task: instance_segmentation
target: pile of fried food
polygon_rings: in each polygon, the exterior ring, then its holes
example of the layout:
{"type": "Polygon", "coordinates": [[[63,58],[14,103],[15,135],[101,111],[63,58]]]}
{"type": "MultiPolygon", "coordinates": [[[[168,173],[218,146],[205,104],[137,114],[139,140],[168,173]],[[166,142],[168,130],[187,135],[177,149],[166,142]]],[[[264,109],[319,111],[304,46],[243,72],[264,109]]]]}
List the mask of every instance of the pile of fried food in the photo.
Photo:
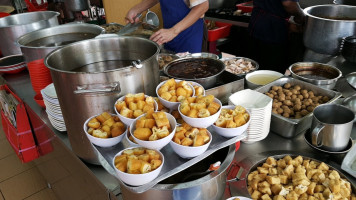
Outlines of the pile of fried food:
{"type": "Polygon", "coordinates": [[[174,136],[172,140],[176,143],[185,146],[191,146],[195,147],[204,145],[210,141],[210,138],[206,128],[194,128],[188,124],[184,122],[181,126],[177,126],[175,135],[174,136]]]}
{"type": "Polygon", "coordinates": [[[180,112],[184,115],[193,118],[203,118],[208,117],[217,113],[220,109],[221,108],[219,103],[214,102],[215,97],[213,95],[209,95],[205,96],[200,95],[195,97],[190,97],[182,101],[181,100],[180,108],[180,112]]]}
{"type": "Polygon", "coordinates": [[[235,106],[234,110],[223,108],[221,111],[220,115],[218,119],[215,123],[216,126],[223,128],[234,128],[239,127],[247,123],[250,117],[245,108],[241,106],[235,106]]]}
{"type": "Polygon", "coordinates": [[[299,200],[323,200],[350,199],[355,200],[356,196],[352,192],[350,182],[340,177],[340,175],[337,171],[330,169],[328,165],[316,161],[305,159],[300,156],[293,158],[287,154],[284,158],[277,160],[270,156],[261,167],[257,167],[257,170],[252,172],[248,175],[248,190],[254,200],[299,200]]]}
{"type": "Polygon", "coordinates": [[[156,169],[162,164],[162,160],[159,153],[154,150],[146,149],[147,148],[137,147],[139,148],[128,149],[124,150],[121,155],[115,157],[114,163],[116,168],[121,171],[126,173],[135,174],[141,174],[148,173],[156,169]]]}
{"type": "Polygon", "coordinates": [[[144,116],[140,118],[136,121],[136,128],[133,134],[136,139],[147,141],[153,141],[161,139],[167,136],[171,133],[171,127],[168,119],[165,113],[166,112],[159,112],[153,113],[149,112],[144,116]]]}
{"type": "Polygon", "coordinates": [[[160,70],[164,68],[164,66],[171,62],[172,61],[176,59],[174,58],[170,55],[166,55],[160,54],[158,58],[159,70],[160,68],[160,70]]]}
{"type": "Polygon", "coordinates": [[[158,97],[153,97],[156,102],[158,107],[157,106],[157,111],[163,111],[169,113],[170,110],[163,105],[161,101],[160,101],[158,97]]]}
{"type": "Polygon", "coordinates": [[[175,118],[177,123],[182,124],[184,123],[184,121],[181,116],[178,110],[173,110],[171,113],[171,115],[175,118]]]}
{"type": "Polygon", "coordinates": [[[226,68],[225,70],[231,73],[236,74],[243,74],[256,69],[256,67],[249,61],[242,58],[237,58],[239,59],[230,59],[223,61],[226,66],[226,68]]]}
{"type": "Polygon", "coordinates": [[[283,87],[281,86],[274,86],[267,92],[265,94],[273,99],[272,110],[273,113],[278,114],[284,117],[289,118],[293,118],[297,119],[301,118],[310,113],[313,112],[314,108],[321,104],[327,103],[330,100],[329,97],[325,96],[318,95],[311,91],[304,89],[302,89],[300,85],[291,85],[290,83],[286,83],[283,87]]]}
{"type": "Polygon", "coordinates": [[[101,25],[101,27],[105,29],[105,33],[115,33],[119,32],[122,28],[123,26],[118,24],[113,23],[107,24],[101,25]]]}
{"type": "Polygon", "coordinates": [[[186,98],[194,96],[193,95],[193,91],[192,87],[193,87],[196,93],[195,95],[203,94],[204,89],[203,88],[198,86],[194,87],[186,81],[182,81],[178,82],[177,83],[175,79],[169,79],[159,88],[157,92],[160,97],[165,100],[172,102],[179,102],[186,99],[186,98]]]}
{"type": "Polygon", "coordinates": [[[155,109],[155,102],[154,98],[149,96],[145,97],[144,93],[140,93],[136,94],[127,94],[122,102],[118,100],[115,104],[115,107],[118,113],[123,116],[129,118],[134,119],[143,114],[149,112],[153,112],[155,109]]]}
{"type": "Polygon", "coordinates": [[[102,138],[109,138],[116,137],[124,133],[126,129],[125,125],[123,124],[117,116],[113,116],[107,112],[103,112],[103,113],[97,116],[92,118],[87,124],[88,128],[87,132],[91,135],[95,137],[102,138]]]}

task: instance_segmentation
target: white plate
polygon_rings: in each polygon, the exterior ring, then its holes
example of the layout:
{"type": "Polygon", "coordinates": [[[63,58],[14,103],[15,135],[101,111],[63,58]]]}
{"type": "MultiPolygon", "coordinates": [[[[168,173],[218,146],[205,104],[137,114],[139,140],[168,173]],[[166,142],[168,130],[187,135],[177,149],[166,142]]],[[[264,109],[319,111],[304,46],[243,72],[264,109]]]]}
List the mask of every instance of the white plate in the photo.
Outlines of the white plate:
{"type": "Polygon", "coordinates": [[[48,97],[57,98],[57,96],[54,85],[52,82],[51,84],[50,84],[45,88],[42,90],[48,97]]]}

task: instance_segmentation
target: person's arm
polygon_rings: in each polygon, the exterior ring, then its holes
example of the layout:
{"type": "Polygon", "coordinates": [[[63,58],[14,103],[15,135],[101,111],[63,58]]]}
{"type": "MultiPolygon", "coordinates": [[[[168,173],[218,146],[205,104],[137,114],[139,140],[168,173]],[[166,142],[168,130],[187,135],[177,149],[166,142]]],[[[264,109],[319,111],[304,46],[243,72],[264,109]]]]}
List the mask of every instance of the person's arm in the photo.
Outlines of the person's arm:
{"type": "Polygon", "coordinates": [[[126,23],[136,23],[140,20],[138,18],[134,18],[138,15],[137,14],[141,13],[146,10],[152,7],[158,3],[160,1],[158,0],[143,0],[142,2],[136,5],[129,10],[125,17],[126,23]]]}
{"type": "Polygon", "coordinates": [[[282,3],[286,12],[295,17],[294,19],[296,23],[301,24],[303,24],[304,23],[305,15],[298,2],[293,1],[289,0],[285,0],[287,1],[283,1],[282,3]]]}
{"type": "Polygon", "coordinates": [[[153,34],[150,38],[152,41],[156,42],[160,45],[168,42],[172,40],[180,33],[189,27],[193,24],[199,19],[200,19],[203,14],[209,9],[209,5],[208,1],[206,1],[202,3],[193,7],[185,18],[184,18],[170,29],[161,29],[153,34]]]}

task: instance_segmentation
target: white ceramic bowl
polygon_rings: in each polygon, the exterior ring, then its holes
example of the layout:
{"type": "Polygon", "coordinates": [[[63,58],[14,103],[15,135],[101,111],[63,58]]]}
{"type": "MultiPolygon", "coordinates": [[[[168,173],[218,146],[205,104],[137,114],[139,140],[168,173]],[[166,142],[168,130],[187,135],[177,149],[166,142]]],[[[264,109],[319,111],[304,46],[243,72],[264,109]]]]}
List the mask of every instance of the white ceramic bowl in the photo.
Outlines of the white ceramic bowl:
{"type": "Polygon", "coordinates": [[[177,124],[175,119],[171,114],[167,113],[165,113],[168,119],[172,130],[171,133],[167,136],[161,139],[153,141],[149,141],[141,140],[135,137],[134,134],[133,134],[136,129],[136,124],[137,120],[146,115],[143,115],[139,117],[132,123],[130,127],[130,131],[132,136],[139,145],[146,148],[151,149],[159,150],[161,149],[169,143],[172,139],[176,131],[176,128],[177,124]]]}
{"type": "MultiPolygon", "coordinates": [[[[126,125],[125,124],[126,131],[119,136],[111,138],[101,138],[95,137],[91,135],[87,132],[88,128],[88,126],[87,125],[90,120],[99,115],[94,115],[96,116],[91,117],[84,122],[83,128],[90,142],[98,146],[103,147],[109,147],[113,146],[117,144],[123,139],[124,135],[126,135],[127,129],[126,125]]],[[[113,114],[112,114],[112,116],[117,116],[113,114]]]]}
{"type": "MultiPolygon", "coordinates": [[[[156,92],[157,96],[163,105],[167,108],[171,110],[177,110],[180,103],[181,102],[171,102],[164,99],[160,97],[159,93],[158,95],[158,90],[163,84],[167,82],[168,81],[163,81],[165,82],[161,82],[156,88],[156,92]]],[[[193,86],[189,83],[187,84],[192,88],[193,92],[192,96],[194,96],[195,95],[195,91],[193,86]]],[[[175,79],[176,83],[178,83],[182,81],[182,80],[175,79]]],[[[191,81],[186,81],[189,82],[191,81]]]]}
{"type": "MultiPolygon", "coordinates": [[[[249,118],[248,122],[243,125],[239,127],[233,128],[225,128],[219,127],[214,124],[212,126],[214,131],[218,134],[224,137],[230,138],[233,137],[240,135],[246,131],[250,123],[251,119],[251,113],[246,110],[250,117],[249,118]]],[[[228,105],[230,106],[223,106],[222,109],[232,109],[232,110],[237,106],[228,105]]]]}
{"type": "Polygon", "coordinates": [[[233,200],[237,198],[241,200],[251,200],[253,199],[241,196],[233,196],[235,197],[231,197],[225,200],[233,200]]]}
{"type": "Polygon", "coordinates": [[[125,136],[126,140],[128,141],[129,145],[133,147],[134,146],[140,146],[136,143],[132,142],[129,138],[130,134],[131,136],[130,131],[130,126],[128,126],[125,136]]]}
{"type": "Polygon", "coordinates": [[[171,140],[170,143],[170,145],[176,154],[177,153],[180,157],[184,158],[188,158],[187,159],[195,157],[202,154],[203,153],[207,150],[212,140],[212,135],[208,130],[209,138],[210,136],[210,141],[207,143],[201,146],[194,147],[192,146],[185,146],[178,144],[171,140]]]}
{"type": "Polygon", "coordinates": [[[275,80],[276,80],[283,76],[284,75],[280,73],[275,71],[267,70],[259,70],[246,74],[245,78],[246,82],[248,88],[253,89],[257,88],[258,87],[262,86],[271,82],[274,81],[274,80],[271,81],[264,84],[260,84],[252,82],[249,79],[252,77],[261,76],[259,77],[270,78],[275,78],[275,80]]]}
{"type": "Polygon", "coordinates": [[[215,98],[214,101],[220,105],[220,108],[218,112],[213,115],[209,116],[210,117],[200,118],[193,118],[186,116],[185,115],[181,113],[180,109],[180,105],[179,104],[178,110],[181,116],[185,122],[193,127],[202,128],[206,128],[213,124],[218,118],[220,114],[221,110],[222,104],[219,99],[215,98]]]}
{"type": "MultiPolygon", "coordinates": [[[[115,102],[114,107],[114,109],[116,113],[120,119],[125,125],[130,126],[133,122],[136,119],[128,118],[123,116],[117,111],[116,106],[115,106],[118,101],[123,101],[126,95],[121,97],[115,102]]],[[[157,111],[158,107],[158,105],[156,101],[154,99],[155,105],[154,104],[155,108],[154,112],[155,111],[157,111]]],[[[146,99],[148,96],[149,95],[145,95],[146,99]]]]}
{"type": "MultiPolygon", "coordinates": [[[[115,155],[113,159],[112,164],[113,165],[116,172],[121,181],[129,185],[136,186],[144,185],[145,184],[150,182],[156,178],[157,178],[159,174],[161,171],[162,167],[164,164],[164,158],[163,154],[159,151],[157,151],[160,155],[162,162],[162,164],[156,169],[148,173],[142,174],[131,174],[123,172],[119,170],[115,167],[115,158],[120,155],[121,155],[124,150],[127,150],[125,149],[115,155]]],[[[136,147],[129,147],[130,148],[126,148],[129,149],[138,148],[136,147]]]]}

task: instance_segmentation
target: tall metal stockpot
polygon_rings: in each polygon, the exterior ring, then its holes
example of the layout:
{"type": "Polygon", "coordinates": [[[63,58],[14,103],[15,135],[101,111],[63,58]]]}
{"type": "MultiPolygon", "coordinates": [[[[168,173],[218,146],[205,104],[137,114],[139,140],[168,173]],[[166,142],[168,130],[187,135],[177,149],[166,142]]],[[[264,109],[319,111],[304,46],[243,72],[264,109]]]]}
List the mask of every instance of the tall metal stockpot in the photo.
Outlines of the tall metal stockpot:
{"type": "Polygon", "coordinates": [[[25,57],[25,61],[28,63],[35,60],[42,59],[48,54],[54,50],[59,48],[62,46],[79,41],[87,39],[92,39],[104,32],[104,29],[98,25],[81,23],[75,24],[69,24],[52,27],[39,30],[28,33],[18,38],[17,44],[21,49],[22,53],[25,57]]]}
{"type": "Polygon", "coordinates": [[[219,150],[203,160],[189,168],[163,181],[147,191],[142,193],[136,193],[129,190],[123,185],[120,186],[124,200],[129,199],[141,200],[152,199],[177,200],[185,199],[188,200],[220,200],[224,193],[226,185],[228,170],[227,170],[230,165],[231,164],[235,154],[235,145],[231,145],[219,150]],[[208,169],[210,164],[217,162],[217,161],[221,161],[222,163],[219,169],[207,175],[199,176],[191,176],[194,174],[200,174],[196,172],[208,169]]]}
{"type": "Polygon", "coordinates": [[[105,111],[114,112],[114,103],[119,97],[128,93],[132,93],[143,92],[148,95],[155,95],[155,89],[159,82],[159,75],[158,58],[159,48],[157,44],[147,39],[132,37],[110,37],[105,38],[86,40],[67,45],[52,52],[45,57],[45,64],[50,70],[66,126],[70,143],[74,152],[81,158],[86,161],[94,164],[98,164],[97,153],[92,147],[83,130],[83,123],[90,117],[105,111]]]}
{"type": "Polygon", "coordinates": [[[47,11],[41,11],[37,12],[33,12],[11,15],[0,19],[0,37],[2,41],[0,43],[0,50],[4,56],[21,54],[20,47],[16,46],[16,42],[17,38],[27,33],[37,30],[45,28],[59,25],[57,16],[59,16],[59,12],[47,11]]]}
{"type": "Polygon", "coordinates": [[[304,45],[315,52],[322,54],[335,55],[339,53],[341,43],[343,38],[349,36],[356,34],[356,6],[340,5],[319,5],[315,6],[312,6],[304,9],[304,13],[306,14],[306,27],[304,33],[304,45]]]}

